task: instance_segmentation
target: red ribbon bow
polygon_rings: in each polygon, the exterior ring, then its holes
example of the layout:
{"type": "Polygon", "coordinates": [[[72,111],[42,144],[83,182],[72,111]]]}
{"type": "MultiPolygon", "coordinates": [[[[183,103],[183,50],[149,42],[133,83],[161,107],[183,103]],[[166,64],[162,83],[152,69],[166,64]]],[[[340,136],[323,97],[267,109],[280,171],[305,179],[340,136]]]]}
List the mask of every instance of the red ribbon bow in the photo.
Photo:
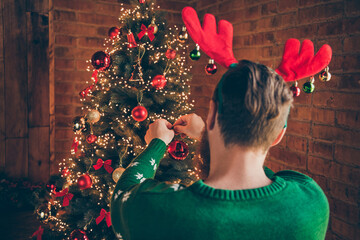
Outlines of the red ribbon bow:
{"type": "Polygon", "coordinates": [[[44,230],[41,226],[39,226],[38,230],[35,231],[31,237],[32,237],[32,238],[36,236],[37,238],[35,239],[39,240],[42,240],[42,237],[44,230]]]}
{"type": "Polygon", "coordinates": [[[73,198],[74,195],[70,193],[68,193],[68,188],[67,188],[59,192],[57,192],[55,193],[55,197],[60,197],[64,196],[63,203],[63,207],[65,207],[69,205],[69,201],[73,198]]]}
{"type": "Polygon", "coordinates": [[[99,158],[97,161],[97,164],[93,166],[95,170],[98,170],[99,169],[104,165],[105,170],[109,173],[112,173],[113,169],[111,166],[112,162],[112,160],[108,159],[110,160],[103,161],[103,160],[99,158]]]}
{"type": "Polygon", "coordinates": [[[110,212],[106,212],[105,209],[101,209],[100,214],[96,219],[96,223],[97,225],[105,218],[107,226],[110,227],[112,225],[111,221],[110,212]]]}
{"type": "Polygon", "coordinates": [[[75,154],[78,150],[79,141],[78,141],[76,137],[75,137],[72,144],[71,149],[75,154]]]}
{"type": "Polygon", "coordinates": [[[151,26],[148,28],[143,24],[142,23],[141,30],[143,30],[139,33],[138,34],[138,38],[141,39],[144,35],[148,35],[148,36],[151,42],[155,38],[154,33],[154,28],[155,27],[151,26]]]}

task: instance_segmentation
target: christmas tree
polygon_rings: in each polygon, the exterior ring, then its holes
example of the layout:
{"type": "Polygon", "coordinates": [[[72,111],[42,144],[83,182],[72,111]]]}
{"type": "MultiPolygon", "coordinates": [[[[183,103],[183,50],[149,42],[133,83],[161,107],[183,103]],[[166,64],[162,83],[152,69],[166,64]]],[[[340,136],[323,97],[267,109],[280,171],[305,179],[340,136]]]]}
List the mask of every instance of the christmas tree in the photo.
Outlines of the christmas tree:
{"type": "MultiPolygon", "coordinates": [[[[88,70],[93,73],[88,87],[80,92],[80,100],[83,104],[83,115],[75,117],[73,122],[74,138],[71,148],[71,157],[62,161],[59,167],[60,175],[52,177],[49,186],[50,192],[49,201],[42,204],[36,211],[40,219],[46,223],[44,231],[41,227],[33,236],[41,235],[46,239],[115,239],[109,214],[111,196],[116,183],[124,170],[135,156],[142,152],[146,146],[144,138],[148,125],[156,119],[163,118],[173,123],[182,115],[190,113],[193,106],[188,100],[189,94],[190,69],[187,65],[187,35],[186,28],[168,27],[163,12],[156,11],[153,1],[133,1],[134,8],[130,10],[122,9],[119,19],[119,27],[110,27],[104,50],[93,53],[88,70]]],[[[158,180],[188,185],[197,180],[199,175],[194,162],[194,143],[191,139],[178,136],[169,145],[168,152],[162,161],[156,176],[158,180]]]]}

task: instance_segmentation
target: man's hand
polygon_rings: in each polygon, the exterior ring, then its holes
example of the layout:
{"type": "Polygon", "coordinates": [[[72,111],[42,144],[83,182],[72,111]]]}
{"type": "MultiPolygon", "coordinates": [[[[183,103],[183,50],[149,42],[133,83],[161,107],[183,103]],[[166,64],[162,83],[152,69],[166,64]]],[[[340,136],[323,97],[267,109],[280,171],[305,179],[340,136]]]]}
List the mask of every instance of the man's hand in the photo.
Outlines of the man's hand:
{"type": "Polygon", "coordinates": [[[186,115],[182,116],[173,124],[175,132],[178,133],[184,134],[191,138],[198,140],[200,140],[203,131],[205,126],[205,124],[201,117],[193,113],[186,115]]]}
{"type": "Polygon", "coordinates": [[[166,120],[164,119],[159,119],[149,125],[149,128],[147,132],[146,131],[145,140],[148,145],[150,143],[152,139],[157,138],[158,138],[164,141],[167,146],[172,140],[174,136],[174,131],[170,128],[172,128],[172,124],[166,120]]]}

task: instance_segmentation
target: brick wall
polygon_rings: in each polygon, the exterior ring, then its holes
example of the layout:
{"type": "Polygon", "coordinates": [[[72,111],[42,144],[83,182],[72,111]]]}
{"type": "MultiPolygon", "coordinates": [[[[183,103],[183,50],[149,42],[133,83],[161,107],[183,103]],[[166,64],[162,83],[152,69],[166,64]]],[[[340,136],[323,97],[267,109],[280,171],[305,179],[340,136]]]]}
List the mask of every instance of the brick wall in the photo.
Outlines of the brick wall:
{"type": "MultiPolygon", "coordinates": [[[[359,224],[360,148],[360,79],[359,75],[360,57],[360,1],[312,0],[251,0],[211,1],[202,0],[194,2],[194,6],[201,17],[206,13],[212,13],[219,19],[225,19],[234,24],[234,51],[236,59],[247,59],[265,64],[276,68],[280,61],[284,44],[287,39],[293,37],[300,39],[310,39],[314,42],[316,51],[326,42],[333,47],[333,58],[329,67],[333,77],[330,82],[324,83],[315,81],[316,91],[312,94],[301,93],[300,97],[295,99],[294,107],[291,111],[287,132],[280,145],[270,151],[266,164],[275,171],[286,169],[293,169],[309,175],[315,179],[325,192],[330,202],[331,214],[328,234],[326,239],[356,239],[360,237],[359,224]]],[[[205,118],[209,99],[216,84],[224,70],[210,77],[205,75],[204,68],[208,58],[204,55],[195,65],[193,69],[192,94],[196,102],[196,111],[205,118]]],[[[307,79],[299,81],[300,88],[307,79]]]]}

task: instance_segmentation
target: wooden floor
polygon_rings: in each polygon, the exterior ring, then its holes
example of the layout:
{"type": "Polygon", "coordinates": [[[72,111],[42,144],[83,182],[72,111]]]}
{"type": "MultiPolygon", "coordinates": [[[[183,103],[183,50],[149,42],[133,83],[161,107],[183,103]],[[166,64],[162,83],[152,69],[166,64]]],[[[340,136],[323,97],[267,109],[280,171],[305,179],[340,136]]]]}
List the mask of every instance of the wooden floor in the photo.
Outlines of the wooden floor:
{"type": "Polygon", "coordinates": [[[31,236],[38,228],[40,224],[31,210],[16,210],[8,209],[4,211],[1,211],[0,216],[0,233],[1,239],[12,240],[29,240],[31,236]]]}

